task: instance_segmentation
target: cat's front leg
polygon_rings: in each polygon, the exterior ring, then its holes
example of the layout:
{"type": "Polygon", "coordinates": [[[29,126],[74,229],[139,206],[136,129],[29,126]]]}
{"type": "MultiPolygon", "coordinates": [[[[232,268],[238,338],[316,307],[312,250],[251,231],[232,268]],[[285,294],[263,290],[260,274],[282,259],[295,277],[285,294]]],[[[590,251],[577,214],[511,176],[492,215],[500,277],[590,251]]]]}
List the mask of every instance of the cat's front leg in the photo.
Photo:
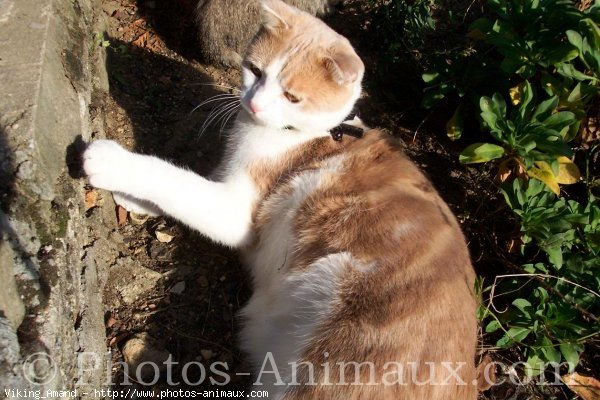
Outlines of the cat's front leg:
{"type": "Polygon", "coordinates": [[[138,199],[150,202],[169,215],[178,219],[216,241],[229,246],[238,247],[246,243],[250,235],[252,206],[256,198],[256,192],[254,186],[246,175],[232,176],[225,182],[212,182],[190,171],[175,166],[158,158],[129,152],[115,142],[107,140],[99,140],[91,143],[84,153],[84,169],[92,186],[112,191],[121,192],[138,199]]]}

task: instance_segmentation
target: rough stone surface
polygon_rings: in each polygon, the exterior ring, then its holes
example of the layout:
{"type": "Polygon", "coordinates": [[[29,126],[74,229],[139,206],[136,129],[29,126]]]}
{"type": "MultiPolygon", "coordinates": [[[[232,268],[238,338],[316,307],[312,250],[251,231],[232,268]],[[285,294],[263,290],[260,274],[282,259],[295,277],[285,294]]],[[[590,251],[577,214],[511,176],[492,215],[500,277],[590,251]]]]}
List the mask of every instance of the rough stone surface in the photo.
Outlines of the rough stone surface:
{"type": "Polygon", "coordinates": [[[151,270],[133,262],[130,258],[120,258],[111,268],[109,280],[109,284],[119,292],[125,304],[131,304],[138,300],[145,293],[153,289],[162,277],[160,273],[151,270]],[[133,281],[130,277],[134,277],[133,281]]]}
{"type": "Polygon", "coordinates": [[[92,398],[84,394],[93,389],[101,389],[107,380],[104,361],[106,353],[102,291],[108,279],[108,271],[120,256],[114,236],[115,221],[109,206],[86,217],[84,202],[84,183],[72,162],[83,141],[89,140],[92,130],[102,134],[88,113],[93,89],[108,86],[101,47],[94,45],[94,32],[102,32],[102,21],[98,20],[100,0],[0,0],[0,160],[0,276],[3,288],[0,298],[0,387],[9,389],[66,390],[77,388],[81,398],[92,398]],[[42,357],[44,362],[33,365],[33,357],[42,357]]]}
{"type": "MultiPolygon", "coordinates": [[[[0,291],[0,309],[12,329],[16,330],[23,320],[25,313],[25,307],[21,299],[11,270],[2,266],[0,269],[0,280],[3,284],[3,290],[0,291]]],[[[15,258],[12,248],[8,246],[0,246],[0,260],[11,260],[15,258]]]]}

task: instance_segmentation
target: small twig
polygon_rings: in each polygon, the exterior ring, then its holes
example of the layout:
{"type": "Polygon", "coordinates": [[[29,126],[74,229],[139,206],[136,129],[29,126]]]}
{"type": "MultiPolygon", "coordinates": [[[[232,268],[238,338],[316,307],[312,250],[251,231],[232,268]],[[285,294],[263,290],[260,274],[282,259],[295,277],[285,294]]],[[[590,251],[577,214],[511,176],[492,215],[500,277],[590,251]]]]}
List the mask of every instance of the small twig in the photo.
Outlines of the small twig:
{"type": "Polygon", "coordinates": [[[501,275],[495,276],[493,287],[495,288],[497,280],[500,279],[512,277],[529,277],[534,279],[542,285],[547,290],[558,296],[567,304],[578,311],[582,314],[595,322],[598,322],[598,318],[592,313],[566,298],[566,296],[543,280],[543,278],[549,278],[554,279],[571,284],[572,285],[580,288],[600,298],[600,294],[590,289],[564,278],[545,274],[538,274],[522,273],[522,269],[506,260],[498,260],[503,262],[512,269],[517,271],[520,273],[501,275]]]}
{"type": "Polygon", "coordinates": [[[426,121],[430,118],[433,113],[434,110],[431,110],[427,115],[419,124],[415,130],[413,137],[413,142],[415,141],[418,133],[421,128],[426,121]]]}
{"type": "Polygon", "coordinates": [[[466,18],[470,11],[472,7],[477,1],[478,0],[473,0],[469,5],[467,8],[463,17],[463,24],[466,20],[466,18]]]}

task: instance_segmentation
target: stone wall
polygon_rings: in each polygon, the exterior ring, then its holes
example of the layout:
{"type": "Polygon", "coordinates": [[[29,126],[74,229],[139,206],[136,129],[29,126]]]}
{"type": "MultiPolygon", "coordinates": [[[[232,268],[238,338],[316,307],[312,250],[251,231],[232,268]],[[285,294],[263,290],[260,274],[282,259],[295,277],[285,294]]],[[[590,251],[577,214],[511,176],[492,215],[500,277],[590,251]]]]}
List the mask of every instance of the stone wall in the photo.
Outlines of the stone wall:
{"type": "Polygon", "coordinates": [[[54,390],[76,390],[82,398],[92,397],[91,390],[106,387],[106,367],[99,363],[106,352],[102,295],[109,268],[119,255],[111,239],[115,221],[110,205],[86,219],[84,201],[85,187],[78,168],[78,154],[93,132],[101,130],[101,124],[90,120],[88,110],[94,88],[106,88],[105,61],[96,33],[102,33],[99,0],[0,0],[0,279],[2,283],[0,300],[0,397],[17,397],[6,393],[3,389],[54,390]]]}

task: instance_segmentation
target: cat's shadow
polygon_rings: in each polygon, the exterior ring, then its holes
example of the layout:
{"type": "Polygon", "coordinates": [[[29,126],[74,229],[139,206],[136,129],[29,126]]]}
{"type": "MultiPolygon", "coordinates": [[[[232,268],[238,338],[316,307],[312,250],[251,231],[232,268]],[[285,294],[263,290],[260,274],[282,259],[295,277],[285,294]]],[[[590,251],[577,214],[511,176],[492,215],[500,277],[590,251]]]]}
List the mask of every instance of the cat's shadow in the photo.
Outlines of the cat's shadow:
{"type": "MultiPolygon", "coordinates": [[[[237,312],[249,296],[247,279],[234,253],[216,245],[174,220],[164,217],[152,218],[141,226],[130,224],[120,229],[130,248],[129,255],[137,262],[162,274],[162,285],[129,307],[116,303],[106,305],[127,320],[128,335],[146,331],[165,348],[180,365],[174,368],[175,380],[181,382],[181,365],[202,360],[209,371],[210,361],[228,362],[228,370],[244,370],[243,359],[237,348],[237,312]],[[157,230],[174,237],[168,244],[157,239],[157,230]],[[144,315],[144,319],[136,319],[136,315],[144,315]]],[[[110,86],[110,93],[99,102],[97,111],[104,113],[106,137],[122,143],[136,152],[155,155],[206,176],[215,171],[222,157],[225,139],[220,123],[210,126],[200,135],[202,126],[215,103],[193,110],[203,101],[224,91],[194,62],[184,63],[111,38],[111,44],[107,52],[107,69],[110,86]]],[[[226,388],[246,388],[248,381],[234,379],[226,388]]],[[[195,383],[201,371],[188,371],[188,380],[195,383]]],[[[208,378],[195,389],[211,387],[208,378]]],[[[169,387],[163,379],[156,385],[169,387]]],[[[108,332],[109,336],[118,336],[119,332],[108,332]]]]}
{"type": "Polygon", "coordinates": [[[198,0],[147,1],[149,0],[136,0],[135,2],[139,13],[151,24],[154,32],[156,32],[169,48],[175,51],[180,55],[186,58],[201,59],[201,54],[196,40],[197,30],[194,19],[198,0]]]}

